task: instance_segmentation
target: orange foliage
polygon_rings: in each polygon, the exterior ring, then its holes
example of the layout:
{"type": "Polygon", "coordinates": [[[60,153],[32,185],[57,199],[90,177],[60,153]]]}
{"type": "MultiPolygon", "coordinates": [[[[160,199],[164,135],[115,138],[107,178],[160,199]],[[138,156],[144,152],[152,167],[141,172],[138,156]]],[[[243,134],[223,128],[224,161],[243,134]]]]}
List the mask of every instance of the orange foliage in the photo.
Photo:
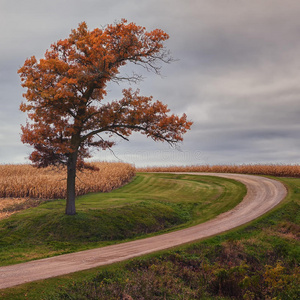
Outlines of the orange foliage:
{"type": "Polygon", "coordinates": [[[154,66],[157,60],[169,62],[170,58],[162,43],[169,37],[166,33],[158,29],[148,32],[142,27],[123,20],[119,23],[114,25],[109,25],[104,29],[96,29],[89,31],[85,22],[81,23],[77,29],[72,31],[68,38],[51,45],[51,49],[46,51],[44,58],[38,61],[34,56],[26,60],[24,66],[18,70],[21,77],[22,86],[28,89],[24,96],[28,103],[22,103],[20,109],[27,114],[32,121],[22,127],[22,141],[34,146],[35,150],[29,157],[35,164],[42,167],[52,164],[67,163],[70,153],[76,152],[81,160],[89,156],[89,147],[93,146],[105,149],[114,145],[114,141],[108,139],[113,135],[121,136],[126,139],[133,131],[141,131],[155,140],[166,141],[172,143],[182,140],[182,135],[190,128],[191,122],[186,121],[186,116],[167,115],[169,109],[159,101],[153,102],[151,97],[144,97],[129,89],[123,91],[123,99],[106,103],[101,103],[106,94],[106,86],[108,81],[119,81],[123,79],[136,81],[140,78],[136,74],[131,77],[118,77],[120,67],[130,62],[140,65],[158,72],[159,68],[154,66]],[[98,137],[102,133],[108,133],[108,135],[98,137]]]}
{"type": "Polygon", "coordinates": [[[119,76],[119,68],[130,62],[144,67],[149,70],[159,73],[157,62],[168,62],[172,60],[162,43],[170,37],[159,28],[148,33],[144,27],[123,20],[115,25],[108,25],[103,29],[96,28],[90,32],[85,22],[81,23],[78,28],[72,31],[68,38],[52,44],[50,49],[46,51],[44,58],[37,60],[34,56],[26,60],[23,66],[18,71],[20,75],[23,87],[27,89],[24,95],[27,101],[20,106],[21,111],[26,112],[31,121],[22,127],[22,142],[32,145],[35,150],[31,153],[30,158],[36,166],[41,167],[63,164],[67,166],[67,214],[75,214],[75,188],[76,166],[84,166],[84,158],[90,157],[90,147],[105,149],[112,147],[116,142],[111,137],[116,136],[125,139],[134,131],[139,131],[157,141],[166,141],[172,144],[182,140],[182,135],[191,128],[192,122],[187,121],[185,113],[181,116],[169,115],[169,109],[159,101],[153,101],[152,97],[139,96],[139,92],[128,89],[123,89],[123,99],[109,102],[102,102],[107,93],[106,88],[108,81],[118,82],[124,80],[136,82],[142,78],[138,75],[126,76],[119,76]]]}

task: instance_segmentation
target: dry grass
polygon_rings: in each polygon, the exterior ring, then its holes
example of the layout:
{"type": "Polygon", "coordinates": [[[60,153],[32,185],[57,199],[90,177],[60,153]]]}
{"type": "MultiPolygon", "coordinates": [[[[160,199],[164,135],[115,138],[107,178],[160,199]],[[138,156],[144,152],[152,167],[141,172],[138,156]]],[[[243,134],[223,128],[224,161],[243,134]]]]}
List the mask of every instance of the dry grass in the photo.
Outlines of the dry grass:
{"type": "Polygon", "coordinates": [[[0,220],[6,218],[15,213],[28,208],[37,206],[38,205],[43,201],[38,199],[16,198],[0,198],[0,220]]]}
{"type": "Polygon", "coordinates": [[[271,165],[249,164],[247,165],[213,165],[215,166],[205,165],[180,166],[158,167],[152,167],[140,168],[136,170],[139,172],[203,172],[226,173],[240,173],[244,174],[267,175],[283,177],[300,177],[300,165],[271,165]]]}
{"type": "MultiPolygon", "coordinates": [[[[24,198],[47,199],[65,198],[66,192],[66,170],[63,168],[53,168],[37,169],[30,165],[0,165],[0,198],[24,198]]],[[[100,170],[95,171],[89,170],[85,170],[77,173],[76,194],[81,195],[91,192],[108,192],[125,184],[131,180],[135,173],[135,169],[131,164],[117,163],[100,162],[92,164],[100,170]]]]}

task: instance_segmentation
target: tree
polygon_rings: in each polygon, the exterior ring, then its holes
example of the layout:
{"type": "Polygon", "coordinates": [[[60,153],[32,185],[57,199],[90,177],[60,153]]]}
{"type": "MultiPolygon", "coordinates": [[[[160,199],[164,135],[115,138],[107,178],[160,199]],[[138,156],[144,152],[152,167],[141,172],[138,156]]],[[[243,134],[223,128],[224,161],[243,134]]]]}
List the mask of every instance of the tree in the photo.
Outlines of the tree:
{"type": "Polygon", "coordinates": [[[90,156],[90,147],[96,147],[104,149],[114,146],[113,136],[121,137],[126,140],[132,132],[139,131],[156,141],[165,141],[172,144],[182,140],[182,136],[190,127],[192,123],[188,121],[185,114],[180,117],[169,113],[168,107],[159,101],[153,101],[152,97],[140,96],[139,90],[123,89],[123,99],[109,102],[103,100],[107,93],[106,89],[108,81],[119,82],[124,80],[135,82],[140,80],[141,76],[134,73],[129,76],[120,76],[120,68],[129,62],[142,66],[148,70],[159,73],[160,69],[156,62],[169,63],[172,59],[163,45],[164,41],[168,39],[168,35],[159,28],[148,33],[145,28],[123,20],[118,23],[90,31],[85,22],[79,24],[78,28],[72,31],[68,38],[54,43],[39,61],[33,56],[25,61],[24,65],[17,71],[20,75],[23,87],[28,89],[23,95],[27,102],[20,105],[20,111],[27,112],[29,120],[22,128],[21,142],[31,144],[35,149],[29,157],[36,167],[43,167],[62,164],[67,166],[67,189],[66,214],[71,215],[75,214],[75,189],[76,169],[84,164],[84,159],[90,156]]]}

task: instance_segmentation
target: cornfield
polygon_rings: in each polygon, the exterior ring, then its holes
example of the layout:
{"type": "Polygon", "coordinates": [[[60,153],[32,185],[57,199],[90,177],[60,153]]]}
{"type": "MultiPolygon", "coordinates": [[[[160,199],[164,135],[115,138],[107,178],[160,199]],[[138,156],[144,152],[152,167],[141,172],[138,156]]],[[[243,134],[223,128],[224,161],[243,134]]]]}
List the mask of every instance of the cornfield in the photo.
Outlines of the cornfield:
{"type": "MultiPolygon", "coordinates": [[[[0,165],[0,198],[31,198],[48,199],[65,198],[66,192],[66,168],[50,168],[52,167],[38,169],[30,165],[0,165]]],[[[91,192],[108,192],[129,182],[135,174],[135,169],[133,165],[122,163],[97,162],[92,164],[99,170],[90,170],[86,169],[83,171],[77,172],[76,191],[76,195],[82,195],[91,192]]]]}
{"type": "Polygon", "coordinates": [[[272,165],[248,164],[246,165],[216,165],[212,166],[208,165],[180,166],[158,167],[152,167],[140,168],[136,170],[139,172],[198,172],[221,173],[237,173],[259,175],[267,175],[283,177],[300,177],[300,165],[272,165]]]}

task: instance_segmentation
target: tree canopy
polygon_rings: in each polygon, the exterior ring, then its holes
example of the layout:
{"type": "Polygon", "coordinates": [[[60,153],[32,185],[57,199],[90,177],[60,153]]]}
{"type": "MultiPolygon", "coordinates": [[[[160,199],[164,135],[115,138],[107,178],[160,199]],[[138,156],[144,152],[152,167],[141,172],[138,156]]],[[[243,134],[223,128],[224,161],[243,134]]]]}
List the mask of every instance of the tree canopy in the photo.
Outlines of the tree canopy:
{"type": "Polygon", "coordinates": [[[170,37],[159,28],[149,32],[143,27],[123,20],[119,23],[108,25],[102,29],[89,30],[85,22],[79,24],[78,28],[71,31],[69,37],[52,44],[42,59],[38,60],[33,56],[27,59],[19,71],[23,87],[27,89],[24,95],[27,101],[22,103],[20,107],[21,111],[26,112],[30,120],[22,128],[21,142],[31,144],[35,148],[29,157],[37,167],[63,164],[67,166],[68,171],[67,214],[75,214],[75,187],[76,167],[84,166],[84,159],[90,157],[90,149],[94,147],[105,149],[112,147],[115,143],[112,137],[117,136],[127,139],[133,131],[138,131],[157,141],[164,141],[173,144],[183,139],[183,134],[190,128],[192,123],[188,121],[186,115],[179,116],[169,113],[168,107],[159,101],[154,101],[152,97],[141,96],[138,90],[124,89],[122,100],[104,101],[107,91],[107,83],[111,81],[118,82],[126,80],[135,82],[141,79],[140,75],[134,73],[129,76],[120,75],[120,68],[126,64],[131,63],[142,66],[148,70],[159,73],[160,67],[157,63],[162,62],[169,63],[172,59],[162,43],[170,37]]]}

